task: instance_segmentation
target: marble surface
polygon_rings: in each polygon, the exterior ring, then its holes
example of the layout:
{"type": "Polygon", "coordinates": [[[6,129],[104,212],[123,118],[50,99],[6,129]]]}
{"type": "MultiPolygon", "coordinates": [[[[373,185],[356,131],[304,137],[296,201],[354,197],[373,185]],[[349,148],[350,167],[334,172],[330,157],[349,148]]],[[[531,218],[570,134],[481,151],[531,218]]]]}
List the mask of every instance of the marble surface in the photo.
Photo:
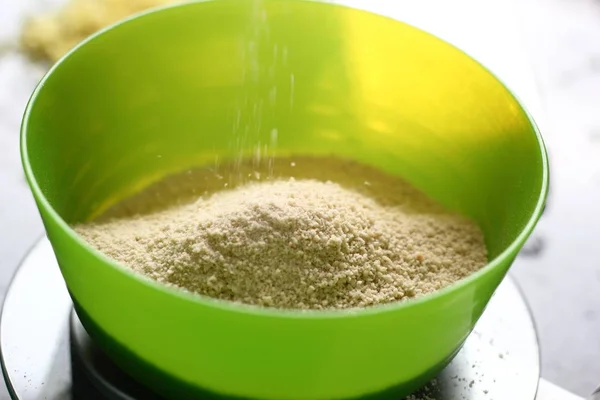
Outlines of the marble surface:
{"type": "Polygon", "coordinates": [[[543,132],[549,151],[551,170],[550,196],[546,214],[541,220],[533,240],[538,240],[539,257],[529,259],[521,257],[512,270],[527,295],[536,319],[542,348],[543,376],[560,385],[581,395],[587,394],[600,383],[600,242],[600,156],[600,0],[526,0],[519,3],[524,17],[524,34],[542,97],[547,124],[543,132]]]}
{"type": "MultiPolygon", "coordinates": [[[[416,0],[413,7],[431,15],[427,27],[450,41],[457,42],[478,36],[485,30],[496,32],[486,41],[475,42],[469,51],[500,76],[514,89],[525,88],[519,95],[539,120],[549,149],[552,172],[550,198],[548,208],[526,250],[515,263],[512,272],[527,295],[538,326],[542,349],[543,377],[580,395],[587,395],[600,381],[600,246],[595,239],[600,237],[600,120],[600,0],[516,0],[513,5],[515,14],[500,14],[499,0],[458,0],[437,2],[442,8],[422,6],[425,2],[416,0]],[[457,11],[470,22],[461,30],[451,29],[459,23],[449,13],[457,11]]],[[[18,148],[18,132],[22,112],[29,95],[43,71],[16,53],[4,51],[0,55],[0,294],[4,292],[15,267],[43,229],[22,173],[18,148]]],[[[0,48],[13,39],[24,14],[35,5],[47,6],[48,2],[3,0],[0,4],[0,48]]]]}

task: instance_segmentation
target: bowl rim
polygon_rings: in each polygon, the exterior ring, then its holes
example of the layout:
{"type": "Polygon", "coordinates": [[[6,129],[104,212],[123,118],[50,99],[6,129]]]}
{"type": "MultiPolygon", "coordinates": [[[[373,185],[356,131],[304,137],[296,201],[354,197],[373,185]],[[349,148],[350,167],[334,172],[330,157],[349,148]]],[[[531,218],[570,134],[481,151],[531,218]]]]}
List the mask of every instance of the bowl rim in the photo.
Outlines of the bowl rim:
{"type": "Polygon", "coordinates": [[[32,193],[38,204],[61,229],[74,241],[104,263],[140,283],[165,294],[174,296],[180,300],[194,303],[227,311],[269,317],[312,319],[321,319],[359,317],[397,311],[421,305],[450,295],[471,284],[490,271],[499,267],[502,262],[512,256],[516,256],[534,229],[544,210],[549,188],[549,167],[547,150],[539,129],[531,114],[519,99],[502,80],[468,53],[446,41],[424,30],[402,21],[391,17],[340,3],[331,3],[326,0],[284,0],[290,2],[299,2],[312,3],[318,6],[349,9],[356,12],[365,13],[377,18],[384,18],[406,26],[427,36],[433,41],[438,41],[474,62],[476,66],[486,73],[509,94],[517,108],[522,112],[536,138],[541,159],[541,185],[536,205],[526,224],[516,238],[499,254],[475,272],[443,288],[416,298],[360,308],[313,310],[285,309],[272,308],[213,298],[205,295],[192,293],[162,284],[135,272],[107,256],[87,243],[55,210],[43,194],[32,169],[28,154],[27,135],[30,117],[38,96],[55,71],[70,57],[80,49],[109,31],[149,15],[176,8],[197,6],[203,3],[211,3],[218,0],[195,0],[186,2],[180,2],[156,7],[133,14],[115,23],[109,25],[92,34],[72,48],[55,63],[50,68],[36,86],[28,101],[21,121],[20,134],[20,151],[23,168],[32,193]]]}

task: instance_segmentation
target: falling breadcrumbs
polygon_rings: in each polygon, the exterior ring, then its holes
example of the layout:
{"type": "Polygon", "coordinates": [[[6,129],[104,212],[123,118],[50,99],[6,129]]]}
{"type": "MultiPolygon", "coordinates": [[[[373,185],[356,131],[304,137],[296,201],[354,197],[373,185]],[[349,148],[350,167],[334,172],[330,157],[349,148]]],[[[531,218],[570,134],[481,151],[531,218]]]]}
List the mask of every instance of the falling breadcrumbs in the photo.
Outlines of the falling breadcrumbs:
{"type": "Polygon", "coordinates": [[[294,162],[282,161],[295,176],[286,176],[285,171],[278,177],[264,178],[255,170],[244,183],[229,184],[228,178],[216,173],[210,178],[194,175],[193,196],[182,202],[180,196],[171,193],[177,200],[153,210],[151,199],[168,198],[149,191],[122,203],[129,212],[125,215],[114,215],[76,226],[76,231],[95,247],[111,258],[152,279],[187,291],[220,299],[262,306],[289,309],[339,309],[365,307],[413,298],[441,289],[478,270],[487,262],[483,234],[476,224],[465,217],[449,212],[401,179],[360,164],[332,159],[296,158],[294,162]]]}

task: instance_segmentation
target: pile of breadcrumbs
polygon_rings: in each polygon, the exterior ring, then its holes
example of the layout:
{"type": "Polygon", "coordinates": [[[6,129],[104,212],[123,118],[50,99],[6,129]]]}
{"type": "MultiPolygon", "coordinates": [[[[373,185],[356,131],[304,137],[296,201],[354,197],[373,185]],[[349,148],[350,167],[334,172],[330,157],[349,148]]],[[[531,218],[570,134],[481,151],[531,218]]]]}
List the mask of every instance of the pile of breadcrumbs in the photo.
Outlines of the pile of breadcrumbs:
{"type": "MultiPolygon", "coordinates": [[[[447,211],[402,180],[359,164],[328,160],[310,159],[295,167],[297,177],[262,179],[256,172],[257,179],[227,188],[227,183],[221,183],[223,189],[205,193],[191,201],[145,212],[128,203],[129,214],[76,226],[76,231],[94,246],[115,260],[157,281],[195,293],[221,299],[269,307],[296,309],[316,309],[365,307],[414,297],[438,290],[478,270],[487,262],[483,234],[475,223],[464,217],[447,211]],[[302,164],[339,178],[350,177],[354,183],[302,178],[302,164]]],[[[162,197],[154,195],[138,196],[138,204],[148,204],[148,198],[162,197]]]]}

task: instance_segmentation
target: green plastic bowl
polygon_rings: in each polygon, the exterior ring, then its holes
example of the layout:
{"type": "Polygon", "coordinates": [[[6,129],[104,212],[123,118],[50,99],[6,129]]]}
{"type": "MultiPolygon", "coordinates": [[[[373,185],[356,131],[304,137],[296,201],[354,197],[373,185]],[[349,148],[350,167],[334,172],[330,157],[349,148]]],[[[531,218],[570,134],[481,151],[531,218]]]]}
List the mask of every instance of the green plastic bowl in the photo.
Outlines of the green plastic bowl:
{"type": "Polygon", "coordinates": [[[170,399],[225,398],[304,400],[363,398],[394,398],[409,393],[439,372],[459,350],[542,213],[548,185],[548,165],[542,140],[530,117],[506,87],[474,60],[443,41],[403,23],[342,6],[307,1],[264,0],[265,12],[257,15],[268,22],[268,30],[251,24],[257,13],[252,1],[223,0],[184,4],[142,14],[106,29],[80,44],[52,68],[34,92],[24,115],[21,146],[24,168],[63,275],[79,315],[87,329],[109,355],[131,375],[170,399]],[[447,206],[474,218],[486,233],[490,262],[483,270],[439,292],[416,300],[355,311],[304,312],[263,309],[178,292],[139,277],[92,249],[68,225],[93,217],[112,203],[167,174],[233,156],[235,138],[248,125],[247,151],[255,142],[270,143],[273,129],[278,131],[275,154],[334,155],[354,159],[404,177],[447,206]]]}

